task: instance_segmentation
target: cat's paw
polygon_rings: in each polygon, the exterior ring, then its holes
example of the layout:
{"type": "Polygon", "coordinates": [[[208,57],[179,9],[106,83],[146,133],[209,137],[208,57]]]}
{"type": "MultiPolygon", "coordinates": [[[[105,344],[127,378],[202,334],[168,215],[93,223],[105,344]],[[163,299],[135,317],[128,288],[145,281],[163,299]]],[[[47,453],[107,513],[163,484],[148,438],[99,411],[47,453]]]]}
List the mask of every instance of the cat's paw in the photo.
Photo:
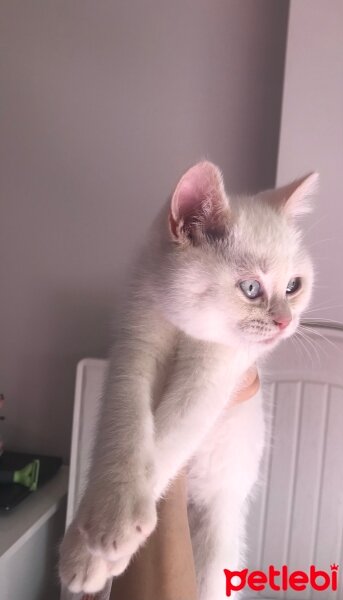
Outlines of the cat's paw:
{"type": "Polygon", "coordinates": [[[130,557],[124,557],[120,560],[114,563],[107,561],[102,557],[91,554],[85,542],[84,537],[74,523],[69,528],[60,547],[59,573],[62,584],[66,587],[73,593],[78,593],[82,592],[92,594],[102,590],[109,578],[121,574],[126,568],[130,561],[130,557]]]}
{"type": "Polygon", "coordinates": [[[100,489],[96,487],[85,496],[77,516],[75,522],[81,533],[89,550],[93,555],[101,557],[112,563],[128,556],[132,556],[154,530],[157,522],[156,503],[152,494],[145,485],[127,484],[118,484],[107,489],[100,489]]]}

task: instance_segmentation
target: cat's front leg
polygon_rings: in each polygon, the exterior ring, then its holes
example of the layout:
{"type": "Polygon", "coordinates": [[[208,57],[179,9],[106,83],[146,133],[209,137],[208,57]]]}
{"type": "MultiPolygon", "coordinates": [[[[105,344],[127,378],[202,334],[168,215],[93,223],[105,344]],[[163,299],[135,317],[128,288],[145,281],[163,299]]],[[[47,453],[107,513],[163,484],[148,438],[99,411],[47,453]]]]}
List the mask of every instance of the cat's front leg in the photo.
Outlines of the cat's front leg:
{"type": "Polygon", "coordinates": [[[85,542],[84,537],[75,522],[71,524],[63,541],[60,551],[59,573],[63,584],[68,588],[70,592],[77,594],[81,592],[92,594],[101,590],[105,585],[107,580],[114,576],[118,575],[125,570],[130,560],[131,556],[125,557],[113,562],[107,560],[90,552],[85,542]]]}
{"type": "Polygon", "coordinates": [[[137,443],[137,450],[126,445],[128,454],[118,455],[115,448],[112,456],[113,464],[106,463],[105,457],[94,463],[86,490],[74,519],[65,536],[60,549],[60,574],[62,582],[73,592],[86,592],[93,593],[102,589],[107,579],[124,571],[132,556],[153,530],[156,524],[156,503],[152,492],[154,483],[154,469],[152,449],[143,436],[137,431],[131,438],[131,444],[137,443]],[[95,464],[97,464],[99,472],[94,471],[95,464]]]}
{"type": "Polygon", "coordinates": [[[198,340],[181,335],[173,367],[161,401],[155,413],[156,449],[157,471],[155,493],[157,499],[162,495],[170,482],[195,453],[213,427],[226,405],[230,403],[230,398],[241,376],[250,365],[248,358],[227,347],[198,340]]]}
{"type": "MultiPolygon", "coordinates": [[[[75,517],[65,536],[60,549],[60,574],[62,583],[74,591],[98,591],[103,587],[107,578],[124,570],[133,554],[152,532],[156,524],[156,500],[153,493],[155,478],[155,453],[152,402],[157,366],[161,364],[161,357],[169,352],[170,340],[166,334],[164,338],[160,330],[156,335],[150,318],[148,334],[137,339],[130,338],[128,331],[121,348],[116,347],[103,396],[103,400],[96,441],[87,487],[75,517]]],[[[130,328],[137,334],[138,327],[130,328]]]]}

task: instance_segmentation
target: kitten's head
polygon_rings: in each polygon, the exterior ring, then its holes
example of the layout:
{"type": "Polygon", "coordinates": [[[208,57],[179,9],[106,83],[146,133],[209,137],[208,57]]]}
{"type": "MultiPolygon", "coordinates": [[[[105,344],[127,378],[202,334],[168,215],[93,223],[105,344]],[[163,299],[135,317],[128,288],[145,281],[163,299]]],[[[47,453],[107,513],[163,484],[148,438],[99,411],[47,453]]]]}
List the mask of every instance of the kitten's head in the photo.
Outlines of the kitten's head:
{"type": "Polygon", "coordinates": [[[178,183],[171,200],[169,211],[168,249],[159,274],[159,301],[167,318],[190,336],[231,345],[242,344],[262,349],[272,348],[279,341],[293,334],[297,327],[301,314],[307,306],[311,295],[313,272],[311,261],[303,246],[300,232],[296,224],[297,217],[310,209],[309,199],[317,186],[318,174],[311,174],[280,189],[263,192],[251,197],[229,198],[225,192],[221,172],[211,162],[201,162],[187,171],[178,183]]]}

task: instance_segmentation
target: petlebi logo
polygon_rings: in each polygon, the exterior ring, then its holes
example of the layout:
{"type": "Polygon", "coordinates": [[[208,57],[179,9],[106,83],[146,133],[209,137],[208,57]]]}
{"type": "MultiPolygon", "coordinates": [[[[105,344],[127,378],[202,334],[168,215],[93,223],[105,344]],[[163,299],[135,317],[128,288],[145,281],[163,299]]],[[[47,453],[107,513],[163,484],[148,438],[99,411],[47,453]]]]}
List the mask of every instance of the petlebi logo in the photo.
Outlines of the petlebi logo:
{"type": "Polygon", "coordinates": [[[317,591],[325,591],[329,589],[336,592],[338,585],[338,573],[339,565],[334,563],[330,565],[330,571],[319,570],[312,564],[307,572],[299,570],[289,572],[288,565],[284,565],[279,569],[272,565],[269,566],[267,571],[249,571],[247,568],[240,571],[232,571],[224,569],[226,584],[226,596],[230,597],[232,592],[239,591],[247,587],[254,591],[263,591],[267,586],[274,591],[286,591],[290,589],[297,591],[304,591],[309,587],[317,591]]]}

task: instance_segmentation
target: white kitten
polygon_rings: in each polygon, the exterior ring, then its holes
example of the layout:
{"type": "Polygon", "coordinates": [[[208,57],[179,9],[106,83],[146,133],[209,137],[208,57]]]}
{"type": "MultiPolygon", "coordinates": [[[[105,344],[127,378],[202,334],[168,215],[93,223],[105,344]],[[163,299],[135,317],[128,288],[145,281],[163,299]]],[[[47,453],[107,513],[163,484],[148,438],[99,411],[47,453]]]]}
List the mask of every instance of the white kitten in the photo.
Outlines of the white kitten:
{"type": "Polygon", "coordinates": [[[109,374],[104,393],[96,443],[88,486],[73,523],[68,530],[61,547],[60,572],[62,582],[72,591],[94,592],[101,589],[108,578],[122,572],[138,548],[148,537],[156,525],[156,502],[182,467],[188,467],[189,515],[199,589],[200,600],[219,600],[225,597],[224,567],[234,570],[244,566],[244,525],[248,496],[257,477],[264,441],[264,420],[260,393],[248,402],[232,406],[232,399],[242,383],[245,371],[259,358],[275,347],[278,342],[294,333],[311,294],[313,271],[294,220],[309,208],[308,199],[315,189],[318,175],[312,174],[278,190],[264,192],[252,197],[230,198],[226,196],[220,171],[210,162],[202,162],[187,171],[180,180],[171,199],[157,219],[132,277],[128,304],[111,353],[109,374]]]}

